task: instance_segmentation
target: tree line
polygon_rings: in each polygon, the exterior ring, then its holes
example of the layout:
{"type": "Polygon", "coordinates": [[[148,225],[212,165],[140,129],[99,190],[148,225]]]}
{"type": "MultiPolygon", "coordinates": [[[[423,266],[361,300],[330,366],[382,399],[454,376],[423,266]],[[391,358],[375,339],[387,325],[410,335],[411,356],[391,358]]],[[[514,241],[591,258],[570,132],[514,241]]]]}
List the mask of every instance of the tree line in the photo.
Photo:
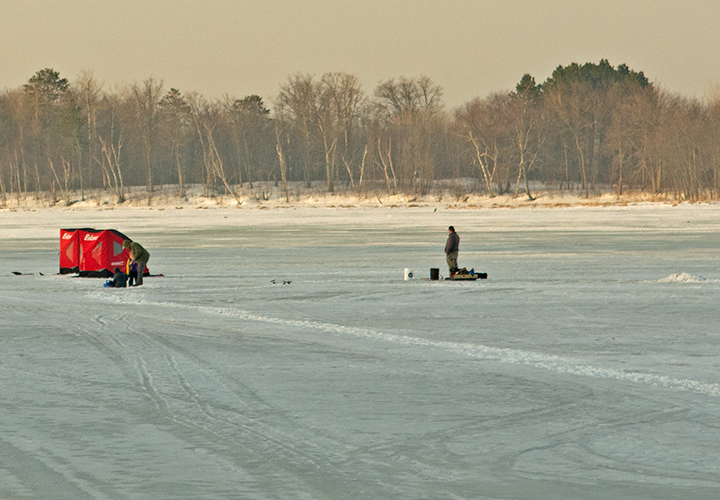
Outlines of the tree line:
{"type": "Polygon", "coordinates": [[[21,87],[0,92],[0,189],[3,203],[51,192],[55,201],[68,203],[97,189],[111,190],[119,203],[125,201],[129,186],[146,186],[149,204],[159,186],[174,185],[180,198],[185,197],[189,184],[202,184],[206,197],[221,193],[239,198],[240,189],[261,182],[274,182],[289,200],[291,184],[320,185],[328,191],[430,193],[438,180],[450,181],[460,189],[495,196],[508,193],[534,198],[532,187],[539,182],[559,190],[578,190],[588,197],[609,188],[620,194],[628,190],[640,190],[690,200],[717,198],[720,188],[720,99],[696,100],[660,90],[641,72],[601,62],[560,66],[540,85],[527,73],[512,91],[476,98],[451,111],[444,107],[442,88],[427,77],[388,79],[367,94],[354,74],[328,73],[318,77],[300,74],[290,75],[269,104],[257,95],[209,99],[195,92],[184,93],[155,79],[107,89],[89,72],[82,73],[72,84],[51,68],[40,70],[21,87]]]}

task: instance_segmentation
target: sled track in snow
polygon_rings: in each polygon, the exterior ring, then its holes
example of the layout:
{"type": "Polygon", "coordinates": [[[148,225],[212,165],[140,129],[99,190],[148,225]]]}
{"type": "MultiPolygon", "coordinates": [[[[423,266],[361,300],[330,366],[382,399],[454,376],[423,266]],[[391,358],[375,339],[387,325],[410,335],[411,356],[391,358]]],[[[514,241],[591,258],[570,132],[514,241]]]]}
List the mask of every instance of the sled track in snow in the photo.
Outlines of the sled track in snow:
{"type": "Polygon", "coordinates": [[[227,316],[246,322],[272,324],[378,340],[401,345],[436,348],[478,359],[491,360],[504,363],[529,366],[554,372],[581,376],[611,379],[684,391],[689,391],[715,397],[720,396],[720,384],[707,383],[689,379],[682,379],[637,372],[627,372],[581,364],[558,356],[507,348],[498,348],[475,344],[429,340],[410,336],[381,332],[371,329],[304,320],[291,320],[253,314],[244,310],[228,307],[199,306],[169,302],[149,301],[140,296],[111,296],[94,292],[88,295],[93,299],[121,304],[133,304],[166,308],[189,309],[210,315],[227,316]]]}

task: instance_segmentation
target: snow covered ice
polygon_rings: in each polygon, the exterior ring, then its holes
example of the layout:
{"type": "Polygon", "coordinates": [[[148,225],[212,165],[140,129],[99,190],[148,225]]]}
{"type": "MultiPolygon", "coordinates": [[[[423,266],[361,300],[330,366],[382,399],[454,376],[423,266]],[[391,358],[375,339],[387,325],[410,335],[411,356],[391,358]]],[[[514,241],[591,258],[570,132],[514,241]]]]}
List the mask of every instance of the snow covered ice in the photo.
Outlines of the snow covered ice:
{"type": "Polygon", "coordinates": [[[720,208],[716,205],[647,205],[624,207],[495,210],[371,209],[158,209],[0,211],[0,498],[105,499],[560,499],[709,499],[720,495],[720,350],[717,307],[720,300],[720,208]],[[141,243],[152,253],[149,270],[166,276],[147,279],[141,288],[105,289],[102,280],[58,276],[58,234],[61,227],[114,228],[141,243]],[[459,266],[490,273],[488,281],[435,283],[424,279],[432,266],[447,274],[443,252],[447,226],[453,224],[461,237],[459,266]],[[415,274],[411,281],[403,281],[405,267],[415,274]]]}

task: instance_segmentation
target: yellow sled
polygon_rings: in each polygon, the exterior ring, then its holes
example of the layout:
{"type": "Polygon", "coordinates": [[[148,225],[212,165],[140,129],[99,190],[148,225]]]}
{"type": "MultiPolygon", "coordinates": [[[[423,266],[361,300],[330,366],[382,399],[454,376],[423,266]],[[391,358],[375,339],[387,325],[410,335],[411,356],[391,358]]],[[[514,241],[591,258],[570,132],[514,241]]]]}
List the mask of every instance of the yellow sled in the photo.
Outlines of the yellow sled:
{"type": "Polygon", "coordinates": [[[487,279],[487,273],[476,273],[472,268],[469,272],[464,268],[457,271],[447,278],[445,278],[446,280],[467,281],[474,281],[478,279],[487,279]]]}

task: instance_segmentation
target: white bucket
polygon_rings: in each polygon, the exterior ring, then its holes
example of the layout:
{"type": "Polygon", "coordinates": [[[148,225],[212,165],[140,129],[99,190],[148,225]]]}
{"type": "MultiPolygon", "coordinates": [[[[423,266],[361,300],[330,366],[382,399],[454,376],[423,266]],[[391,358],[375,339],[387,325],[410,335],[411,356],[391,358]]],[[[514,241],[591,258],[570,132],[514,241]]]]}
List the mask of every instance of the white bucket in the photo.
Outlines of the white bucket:
{"type": "Polygon", "coordinates": [[[404,271],[404,280],[406,281],[410,280],[413,276],[413,274],[410,270],[409,268],[405,268],[404,271]]]}

